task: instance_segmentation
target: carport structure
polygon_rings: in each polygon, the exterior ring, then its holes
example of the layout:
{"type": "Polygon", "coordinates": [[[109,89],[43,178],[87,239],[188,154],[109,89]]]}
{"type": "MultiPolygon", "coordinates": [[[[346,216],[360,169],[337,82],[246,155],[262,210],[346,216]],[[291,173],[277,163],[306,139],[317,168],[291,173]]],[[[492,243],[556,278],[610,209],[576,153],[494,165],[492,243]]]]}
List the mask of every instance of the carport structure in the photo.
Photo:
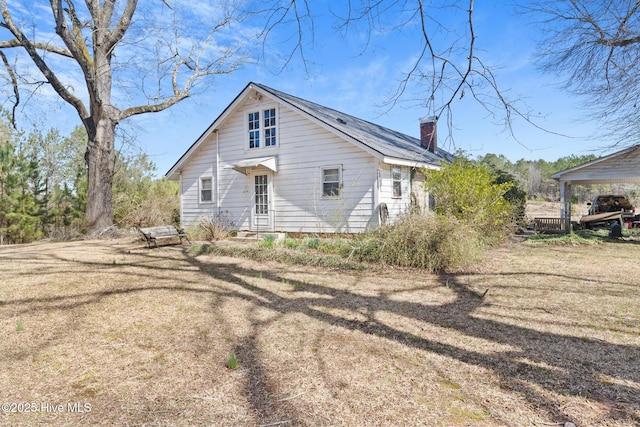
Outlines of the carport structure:
{"type": "Polygon", "coordinates": [[[640,144],[639,144],[566,170],[555,173],[550,177],[560,182],[560,214],[563,231],[567,232],[571,230],[571,209],[572,185],[599,184],[628,183],[640,183],[640,144]]]}

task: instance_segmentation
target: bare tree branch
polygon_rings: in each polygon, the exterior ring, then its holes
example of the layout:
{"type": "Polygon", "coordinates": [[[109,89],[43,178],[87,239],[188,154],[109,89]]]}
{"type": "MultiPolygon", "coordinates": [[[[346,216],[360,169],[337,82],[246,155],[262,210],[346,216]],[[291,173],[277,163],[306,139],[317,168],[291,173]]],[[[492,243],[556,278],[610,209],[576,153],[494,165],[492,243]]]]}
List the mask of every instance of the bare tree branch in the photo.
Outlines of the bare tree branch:
{"type": "MultiPolygon", "coordinates": [[[[6,0],[0,0],[1,13],[0,30],[8,30],[12,36],[8,40],[0,42],[0,53],[4,54],[4,49],[20,48],[17,55],[26,52],[35,66],[44,76],[47,82],[61,98],[75,108],[87,131],[88,138],[86,156],[88,169],[87,216],[89,226],[95,230],[111,225],[112,182],[115,157],[114,145],[117,127],[122,120],[133,115],[164,110],[187,98],[199,83],[211,76],[233,72],[247,57],[239,54],[237,41],[227,30],[236,17],[223,7],[218,10],[211,7],[212,15],[221,17],[217,25],[202,21],[200,25],[192,23],[194,10],[187,3],[180,8],[170,7],[170,0],[159,3],[152,1],[145,3],[152,13],[134,21],[138,0],[85,0],[50,0],[52,14],[48,18],[48,25],[55,24],[56,33],[64,47],[58,47],[36,40],[42,32],[35,30],[30,39],[12,17],[6,0]],[[113,82],[117,81],[120,88],[128,89],[127,84],[136,80],[140,82],[139,90],[130,96],[126,90],[117,92],[118,102],[113,101],[113,82]],[[158,13],[158,5],[183,18],[187,25],[178,30],[178,20],[168,21],[163,13],[158,13]],[[158,93],[151,97],[145,90],[144,81],[155,72],[158,93]],[[135,107],[122,108],[114,104],[121,102],[139,103],[145,98],[148,103],[135,107]],[[64,63],[44,54],[48,52],[59,54],[64,59],[71,59],[64,63]],[[81,74],[84,81],[84,87],[77,88],[77,80],[81,74]],[[225,50],[217,38],[222,32],[220,39],[229,44],[225,50]],[[88,96],[87,107],[83,102],[83,96],[88,96]],[[78,88],[82,95],[73,94],[78,88]],[[155,62],[158,68],[148,66],[155,62]]],[[[5,56],[3,61],[15,89],[22,83],[5,56]]],[[[46,16],[38,16],[38,20],[46,20],[46,16]]],[[[211,6],[206,4],[197,10],[211,6]]]]}
{"type": "MultiPolygon", "coordinates": [[[[32,42],[32,44],[36,49],[41,50],[60,55],[65,57],[72,58],[72,54],[66,49],[53,45],[46,43],[32,42]]],[[[0,41],[0,49],[11,48],[19,48],[23,47],[20,41],[16,39],[10,40],[0,41]]]]}
{"type": "MultiPolygon", "coordinates": [[[[105,41],[104,50],[109,53],[117,43],[121,41],[132,22],[132,18],[137,6],[137,0],[128,0],[125,8],[119,20],[114,29],[105,41]]],[[[111,19],[114,0],[109,0],[105,2],[105,14],[104,19],[111,19]]]]}
{"type": "Polygon", "coordinates": [[[357,29],[358,23],[363,22],[369,36],[378,30],[384,32],[387,21],[396,22],[386,31],[403,31],[406,26],[418,26],[421,42],[415,57],[399,81],[395,90],[387,99],[385,106],[386,113],[405,100],[410,91],[421,90],[423,97],[417,101],[414,94],[410,97],[423,105],[436,119],[445,116],[452,139],[454,109],[459,101],[469,95],[492,116],[500,116],[507,131],[520,144],[513,128],[513,118],[522,119],[537,128],[549,132],[535,123],[534,118],[525,110],[520,109],[525,105],[518,99],[507,99],[492,70],[476,55],[476,30],[474,20],[475,0],[455,0],[451,2],[428,3],[423,0],[362,0],[357,4],[349,2],[347,13],[342,19],[341,30],[357,29]],[[432,14],[450,10],[460,15],[455,29],[444,27],[432,14]],[[438,37],[439,33],[457,38],[445,37],[446,44],[438,37]]]}
{"type": "Polygon", "coordinates": [[[293,45],[287,50],[280,68],[282,72],[291,62],[297,54],[300,55],[301,61],[306,73],[309,74],[308,61],[306,57],[305,40],[309,37],[313,45],[315,34],[315,25],[308,0],[271,0],[261,3],[261,8],[253,10],[246,10],[245,14],[265,17],[261,32],[255,37],[262,41],[263,56],[266,56],[265,52],[272,41],[275,32],[291,25],[296,29],[288,35],[286,41],[294,40],[293,45]],[[305,30],[308,25],[309,31],[305,30]]]}
{"type": "Polygon", "coordinates": [[[87,117],[87,111],[80,99],[71,94],[45,62],[42,57],[38,54],[36,46],[25,36],[15,24],[12,19],[6,4],[6,0],[0,0],[0,8],[4,22],[3,26],[9,30],[20,44],[24,48],[35,64],[61,98],[73,106],[81,117],[87,117]]]}
{"type": "Polygon", "coordinates": [[[4,52],[0,50],[0,57],[9,75],[11,82],[14,94],[15,100],[12,104],[11,125],[16,129],[16,120],[15,113],[18,106],[20,102],[20,96],[17,77],[15,72],[13,68],[10,64],[4,52]]]}
{"type": "Polygon", "coordinates": [[[546,0],[521,4],[522,12],[530,16],[541,35],[538,62],[542,70],[558,77],[564,89],[582,98],[586,116],[600,123],[597,137],[614,140],[613,145],[628,145],[640,142],[640,129],[638,105],[640,96],[640,0],[604,0],[597,2],[582,0],[572,0],[554,1],[546,0]]]}
{"type": "Polygon", "coordinates": [[[187,57],[183,57],[177,49],[174,53],[174,65],[171,71],[171,78],[172,96],[166,98],[161,101],[127,108],[120,113],[121,120],[131,116],[165,110],[191,96],[191,90],[196,83],[209,76],[229,74],[238,69],[242,63],[246,62],[247,58],[243,56],[237,57],[235,48],[229,48],[214,61],[208,61],[203,58],[204,49],[215,35],[230,24],[231,20],[229,17],[217,23],[203,40],[203,48],[198,50],[192,49],[187,57]],[[180,86],[179,79],[183,67],[191,71],[190,75],[180,86]]]}

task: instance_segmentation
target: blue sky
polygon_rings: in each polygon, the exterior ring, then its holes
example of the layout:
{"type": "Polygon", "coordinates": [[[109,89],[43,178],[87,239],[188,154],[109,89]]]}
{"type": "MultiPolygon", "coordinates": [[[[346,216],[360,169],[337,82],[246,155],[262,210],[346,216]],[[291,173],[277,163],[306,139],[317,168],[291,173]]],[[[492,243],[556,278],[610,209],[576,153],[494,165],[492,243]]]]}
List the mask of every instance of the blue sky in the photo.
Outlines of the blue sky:
{"type": "MultiPolygon", "coordinates": [[[[394,28],[394,22],[383,22],[381,30],[374,33],[364,51],[367,33],[363,28],[353,27],[343,36],[334,27],[335,20],[322,6],[325,2],[312,3],[315,20],[314,38],[306,41],[304,54],[308,61],[306,71],[299,56],[294,56],[293,61],[280,72],[276,64],[265,65],[265,61],[249,64],[229,75],[218,76],[207,90],[163,112],[134,117],[124,124],[128,132],[157,165],[159,175],[163,175],[244,87],[251,80],[414,136],[419,137],[419,118],[432,114],[419,99],[420,86],[410,86],[403,100],[389,110],[384,104],[412,62],[419,48],[417,30],[410,25],[394,28]]],[[[600,150],[606,143],[589,139],[596,127],[581,116],[580,100],[571,97],[556,86],[557,77],[544,75],[537,71],[533,63],[535,48],[533,41],[535,33],[523,17],[517,16],[507,2],[488,0],[475,2],[474,20],[477,43],[477,55],[493,67],[499,87],[511,98],[522,98],[528,108],[538,116],[537,125],[558,134],[545,132],[517,118],[513,124],[516,140],[505,130],[499,110],[493,118],[470,95],[454,101],[451,141],[446,123],[439,123],[439,146],[452,151],[459,149],[474,157],[488,153],[502,154],[512,161],[543,159],[552,161],[573,154],[603,154],[600,150]]],[[[80,123],[74,111],[59,100],[35,105],[32,101],[24,111],[36,116],[49,127],[56,127],[65,132],[80,123]]],[[[452,15],[450,10],[435,10],[434,17],[446,27],[459,27],[459,16],[452,15]]],[[[283,29],[268,46],[275,52],[290,49],[286,41],[288,33],[283,29]]],[[[442,46],[449,44],[456,34],[432,27],[434,40],[442,46]]],[[[249,27],[253,24],[249,21],[242,25],[249,27]]]]}

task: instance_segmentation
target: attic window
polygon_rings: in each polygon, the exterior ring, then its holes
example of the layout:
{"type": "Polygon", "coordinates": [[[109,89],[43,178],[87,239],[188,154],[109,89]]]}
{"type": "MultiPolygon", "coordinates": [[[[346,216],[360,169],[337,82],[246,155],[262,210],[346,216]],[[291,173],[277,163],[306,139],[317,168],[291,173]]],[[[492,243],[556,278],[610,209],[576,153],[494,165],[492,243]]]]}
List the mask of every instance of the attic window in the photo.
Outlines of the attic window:
{"type": "Polygon", "coordinates": [[[246,118],[248,137],[248,149],[256,149],[274,147],[277,145],[277,108],[266,108],[258,111],[253,110],[247,112],[246,118]]]}
{"type": "Polygon", "coordinates": [[[340,118],[336,118],[336,121],[341,124],[343,125],[347,123],[345,120],[339,117],[340,118]]]}

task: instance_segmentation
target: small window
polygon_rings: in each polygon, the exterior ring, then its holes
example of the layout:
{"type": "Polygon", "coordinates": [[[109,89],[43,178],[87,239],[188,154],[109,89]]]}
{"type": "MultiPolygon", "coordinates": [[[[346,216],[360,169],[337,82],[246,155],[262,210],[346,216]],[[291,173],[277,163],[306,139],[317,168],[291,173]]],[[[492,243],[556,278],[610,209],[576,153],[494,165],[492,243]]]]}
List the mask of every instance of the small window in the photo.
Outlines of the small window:
{"type": "Polygon", "coordinates": [[[213,201],[212,196],[212,178],[200,178],[200,202],[206,203],[213,201]]]}
{"type": "Polygon", "coordinates": [[[397,167],[393,167],[392,170],[392,176],[393,196],[394,198],[398,198],[402,197],[402,177],[401,168],[397,167]]]}
{"type": "Polygon", "coordinates": [[[340,195],[342,185],[341,184],[341,167],[332,167],[330,168],[325,168],[322,170],[323,176],[323,197],[339,197],[340,195]]]}

